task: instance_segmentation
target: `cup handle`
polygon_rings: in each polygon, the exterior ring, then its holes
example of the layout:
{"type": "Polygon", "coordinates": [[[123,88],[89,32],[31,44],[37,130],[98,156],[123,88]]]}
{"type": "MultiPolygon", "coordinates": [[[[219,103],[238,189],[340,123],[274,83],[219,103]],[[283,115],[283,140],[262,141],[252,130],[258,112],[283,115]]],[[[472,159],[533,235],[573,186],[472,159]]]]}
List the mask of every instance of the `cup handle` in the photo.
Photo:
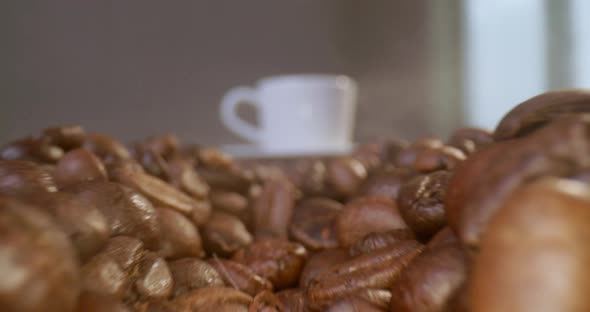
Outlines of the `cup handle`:
{"type": "Polygon", "coordinates": [[[260,130],[256,127],[245,121],[238,116],[237,111],[238,106],[242,104],[248,104],[258,109],[257,94],[256,90],[253,88],[241,86],[230,89],[222,98],[221,107],[221,119],[227,128],[236,134],[252,142],[259,143],[260,139],[260,130]]]}

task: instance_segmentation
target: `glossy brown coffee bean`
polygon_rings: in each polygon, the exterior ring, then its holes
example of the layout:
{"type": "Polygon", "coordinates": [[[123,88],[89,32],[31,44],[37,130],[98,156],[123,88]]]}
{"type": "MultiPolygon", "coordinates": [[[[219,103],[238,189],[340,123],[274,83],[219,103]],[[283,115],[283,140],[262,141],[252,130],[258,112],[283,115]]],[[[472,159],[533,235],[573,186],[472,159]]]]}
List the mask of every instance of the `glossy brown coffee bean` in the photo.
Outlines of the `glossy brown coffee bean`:
{"type": "Polygon", "coordinates": [[[114,297],[86,291],[79,296],[77,305],[76,312],[131,312],[131,310],[120,300],[114,297]]]}
{"type": "Polygon", "coordinates": [[[372,305],[384,310],[387,311],[391,303],[392,295],[390,290],[380,289],[370,288],[363,290],[356,294],[356,296],[372,304],[372,305]]]}
{"type": "Polygon", "coordinates": [[[134,312],[186,312],[186,309],[182,310],[178,305],[170,301],[162,300],[150,300],[146,301],[138,302],[134,305],[134,312]]]}
{"type": "Polygon", "coordinates": [[[275,294],[269,291],[262,291],[254,297],[252,302],[249,307],[249,312],[283,312],[284,310],[283,304],[275,294]]]}
{"type": "Polygon", "coordinates": [[[165,208],[157,208],[157,212],[161,229],[161,248],[159,251],[162,256],[168,259],[176,259],[184,257],[200,257],[204,256],[204,252],[200,235],[197,229],[188,218],[174,210],[165,208]]]}
{"type": "Polygon", "coordinates": [[[182,147],[179,139],[176,135],[169,133],[159,135],[152,137],[148,138],[143,144],[146,148],[167,159],[175,155],[180,153],[182,147]]]}
{"type": "Polygon", "coordinates": [[[362,163],[356,159],[351,157],[342,157],[331,160],[327,162],[327,170],[326,177],[328,185],[334,192],[337,196],[349,197],[357,193],[359,188],[367,177],[367,173],[366,169],[362,163]]]}
{"type": "Polygon", "coordinates": [[[357,296],[349,296],[336,301],[335,303],[331,304],[326,308],[322,311],[330,312],[351,311],[381,312],[388,311],[382,308],[367,301],[357,296]]]}
{"type": "Polygon", "coordinates": [[[590,112],[590,91],[579,89],[572,89],[547,92],[531,98],[519,104],[506,114],[500,122],[494,132],[494,137],[497,141],[506,140],[527,135],[544,126],[562,115],[585,113],[590,112]]]}
{"type": "Polygon", "coordinates": [[[4,145],[0,149],[0,159],[7,160],[17,160],[38,162],[45,163],[55,163],[65,154],[63,149],[46,141],[31,137],[26,138],[10,142],[4,145]]]}
{"type": "Polygon", "coordinates": [[[60,192],[53,193],[39,193],[33,196],[28,197],[26,201],[49,213],[60,227],[68,236],[76,250],[80,261],[84,262],[100,251],[106,243],[111,233],[109,222],[105,216],[94,204],[85,202],[77,198],[71,194],[60,192]]]}
{"type": "Polygon", "coordinates": [[[276,293],[277,298],[281,301],[285,312],[306,312],[310,310],[307,308],[306,297],[303,290],[294,288],[290,288],[276,293]]]}
{"type": "Polygon", "coordinates": [[[267,181],[264,185],[261,194],[255,200],[253,210],[254,219],[255,237],[260,237],[287,238],[288,234],[288,227],[292,217],[295,201],[294,186],[288,181],[283,179],[267,181]]]}
{"type": "Polygon", "coordinates": [[[467,160],[465,165],[455,171],[450,183],[445,201],[449,222],[464,244],[469,245],[473,250],[477,249],[482,234],[485,230],[489,221],[510,193],[523,184],[531,180],[546,176],[571,176],[580,169],[590,167],[590,146],[585,143],[589,140],[590,126],[590,114],[581,114],[560,118],[536,131],[525,138],[496,143],[474,154],[467,160]]]}
{"type": "Polygon", "coordinates": [[[426,248],[434,248],[445,245],[458,243],[459,241],[457,237],[450,227],[446,226],[433,236],[427,244],[426,248]]]}
{"type": "Polygon", "coordinates": [[[83,290],[104,295],[111,296],[121,299],[125,298],[130,290],[131,282],[127,272],[112,258],[105,254],[100,253],[94,257],[81,267],[81,278],[82,276],[81,286],[83,290]]]}
{"type": "Polygon", "coordinates": [[[210,254],[214,254],[223,257],[231,256],[233,253],[251,243],[253,239],[243,223],[236,217],[229,214],[218,212],[214,212],[209,220],[202,228],[203,241],[206,251],[210,254]]]}
{"type": "Polygon", "coordinates": [[[168,263],[169,268],[174,282],[174,296],[178,296],[194,289],[206,287],[223,287],[225,284],[221,276],[213,266],[202,260],[194,258],[183,258],[168,263]]]}
{"type": "Polygon", "coordinates": [[[325,162],[321,160],[314,160],[303,169],[301,174],[299,175],[299,179],[295,180],[296,186],[301,189],[304,194],[308,196],[326,196],[331,193],[327,184],[327,170],[325,162]]]}
{"type": "Polygon", "coordinates": [[[93,133],[88,133],[85,137],[83,147],[89,150],[99,157],[103,161],[109,164],[116,161],[131,159],[131,155],[127,147],[112,137],[103,134],[93,133]]]}
{"type": "Polygon", "coordinates": [[[563,179],[545,178],[515,190],[499,209],[489,224],[480,246],[480,253],[476,256],[469,288],[472,311],[585,311],[590,310],[590,301],[586,291],[590,286],[590,277],[587,259],[590,259],[590,250],[588,243],[590,232],[588,225],[590,221],[590,188],[584,184],[563,179]]]}
{"type": "Polygon", "coordinates": [[[140,298],[163,299],[170,297],[173,291],[173,282],[172,275],[165,260],[154,253],[148,251],[142,258],[138,266],[134,284],[134,289],[140,298]]]}
{"type": "Polygon", "coordinates": [[[247,193],[252,182],[251,179],[242,172],[234,168],[225,169],[199,166],[197,168],[197,172],[212,189],[216,189],[237,192],[243,194],[247,193]]]}
{"type": "Polygon", "coordinates": [[[142,144],[137,144],[133,150],[134,157],[144,170],[151,175],[159,178],[163,180],[169,180],[169,171],[168,164],[164,158],[159,154],[148,147],[142,144]]]}
{"type": "Polygon", "coordinates": [[[105,247],[100,253],[101,254],[115,261],[123,270],[127,272],[134,266],[138,264],[146,250],[142,241],[136,238],[127,236],[117,236],[110,239],[105,247]]]}
{"type": "Polygon", "coordinates": [[[384,168],[381,170],[377,170],[371,173],[360,189],[359,194],[365,196],[377,196],[389,198],[395,201],[397,200],[398,194],[402,184],[414,175],[413,171],[407,168],[384,168]]]}
{"type": "Polygon", "coordinates": [[[339,299],[352,295],[363,289],[370,288],[388,288],[398,278],[399,274],[408,263],[421,252],[422,247],[417,241],[403,241],[399,243],[376,251],[372,253],[359,256],[334,266],[311,281],[308,286],[307,297],[310,307],[314,309],[321,309],[325,308],[339,299]]]}
{"type": "Polygon", "coordinates": [[[38,138],[42,141],[48,142],[53,145],[59,146],[61,148],[65,151],[67,151],[81,147],[84,142],[86,136],[86,132],[81,126],[77,125],[61,125],[63,126],[51,127],[43,129],[38,138]]]}
{"type": "Polygon", "coordinates": [[[229,155],[225,154],[218,149],[214,148],[201,148],[198,152],[198,160],[201,165],[211,168],[219,168],[226,169],[232,167],[233,163],[233,159],[229,155]]]}
{"type": "Polygon", "coordinates": [[[0,196],[0,256],[2,263],[0,270],[0,310],[7,312],[34,312],[41,311],[56,312],[60,311],[67,312],[75,311],[77,298],[79,293],[79,282],[80,278],[78,264],[74,251],[66,235],[53,222],[49,216],[34,208],[17,201],[0,196]]]}
{"type": "Polygon", "coordinates": [[[392,287],[391,311],[410,312],[430,312],[441,311],[444,307],[447,301],[457,288],[465,281],[467,274],[467,255],[459,244],[452,244],[428,249],[415,258],[401,273],[399,278],[392,287]]]}
{"type": "Polygon", "coordinates": [[[63,188],[74,184],[93,180],[106,181],[107,179],[107,175],[106,170],[101,160],[89,151],[84,149],[74,149],[65,154],[58,162],[53,174],[57,183],[63,188]]]}
{"type": "Polygon", "coordinates": [[[459,149],[467,155],[471,154],[485,146],[491,144],[494,140],[491,133],[485,129],[475,128],[459,128],[454,131],[451,136],[447,144],[459,149]]]}
{"type": "Polygon", "coordinates": [[[470,302],[469,293],[469,280],[466,280],[463,284],[458,287],[448,299],[445,305],[441,312],[468,312],[472,311],[470,302]]]}
{"type": "Polygon", "coordinates": [[[16,160],[0,160],[0,194],[20,196],[32,196],[39,193],[51,193],[57,191],[57,187],[52,176],[40,166],[32,162],[16,160]]]}
{"type": "Polygon", "coordinates": [[[426,241],[443,227],[446,223],[444,201],[447,187],[451,177],[451,173],[447,171],[438,171],[429,174],[415,177],[411,179],[402,185],[397,202],[400,212],[406,223],[416,234],[419,239],[426,241]]]}
{"type": "Polygon", "coordinates": [[[340,246],[346,247],[351,245],[359,239],[368,234],[374,232],[383,232],[391,230],[402,229],[408,228],[406,224],[399,213],[396,203],[386,198],[378,197],[361,197],[347,203],[339,214],[336,219],[336,232],[340,246]]]}
{"type": "Polygon", "coordinates": [[[303,269],[300,276],[299,283],[299,288],[304,288],[314,279],[319,275],[324,272],[336,265],[342,262],[348,261],[350,257],[347,250],[342,248],[334,248],[330,249],[326,249],[316,253],[310,256],[303,269]]]}
{"type": "Polygon", "coordinates": [[[415,142],[410,146],[399,153],[396,162],[396,166],[412,169],[418,172],[425,173],[440,170],[450,170],[454,168],[466,158],[464,153],[458,149],[450,146],[444,145],[439,139],[423,139],[415,142]]]}
{"type": "Polygon", "coordinates": [[[249,245],[235,253],[232,259],[248,266],[257,274],[271,281],[275,288],[278,290],[296,285],[306,260],[307,252],[302,245],[284,240],[274,239],[262,239],[249,245]]]}
{"type": "Polygon", "coordinates": [[[120,184],[111,182],[100,182],[96,181],[78,185],[72,190],[78,199],[90,205],[95,205],[97,209],[101,211],[109,223],[112,235],[126,235],[135,237],[140,239],[150,248],[158,248],[160,241],[160,226],[155,208],[152,205],[147,199],[138,193],[120,184]]]}
{"type": "Polygon", "coordinates": [[[249,267],[238,262],[214,257],[208,261],[216,270],[220,275],[224,282],[228,287],[232,287],[253,296],[262,291],[267,290],[272,290],[273,286],[269,280],[258,275],[249,267]]]}
{"type": "Polygon", "coordinates": [[[244,213],[248,208],[248,199],[244,196],[238,193],[220,190],[215,190],[210,193],[209,199],[214,210],[227,213],[238,216],[244,213]]]}
{"type": "Polygon", "coordinates": [[[304,200],[295,207],[291,223],[289,229],[291,236],[296,240],[301,243],[307,248],[313,250],[317,250],[327,248],[333,248],[338,246],[338,242],[336,237],[335,220],[337,216],[342,209],[343,205],[334,200],[327,198],[323,198],[318,197],[304,200]]]}
{"type": "Polygon", "coordinates": [[[170,184],[195,198],[203,199],[209,194],[209,186],[198,174],[194,168],[194,163],[185,157],[175,156],[169,159],[167,165],[167,174],[170,184]]]}
{"type": "Polygon", "coordinates": [[[357,241],[348,248],[348,252],[352,257],[357,256],[363,254],[367,254],[382,248],[393,245],[405,240],[411,240],[415,239],[414,233],[409,229],[399,229],[385,232],[373,232],[366,235],[357,241]]]}
{"type": "Polygon", "coordinates": [[[180,311],[187,312],[210,312],[219,311],[228,312],[232,311],[241,312],[247,312],[248,308],[252,301],[252,297],[238,290],[232,288],[220,287],[209,287],[205,288],[200,288],[184,294],[174,299],[174,303],[179,307],[180,311]]]}
{"type": "Polygon", "coordinates": [[[202,209],[198,212],[201,217],[197,225],[203,224],[209,217],[210,211],[204,210],[205,206],[199,206],[195,200],[167,183],[146,173],[140,168],[131,164],[121,164],[112,170],[111,175],[113,179],[140,192],[150,199],[155,204],[162,206],[171,208],[185,215],[190,215],[196,209],[202,209]]]}

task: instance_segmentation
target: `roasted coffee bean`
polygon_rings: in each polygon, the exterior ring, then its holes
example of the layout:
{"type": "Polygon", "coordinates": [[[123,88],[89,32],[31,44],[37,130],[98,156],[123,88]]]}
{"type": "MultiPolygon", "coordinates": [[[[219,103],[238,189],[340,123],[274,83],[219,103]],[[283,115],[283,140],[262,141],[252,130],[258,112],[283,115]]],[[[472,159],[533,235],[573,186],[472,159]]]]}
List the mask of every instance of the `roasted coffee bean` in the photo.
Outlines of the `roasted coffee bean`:
{"type": "Polygon", "coordinates": [[[200,164],[206,167],[211,168],[216,168],[227,169],[233,167],[233,159],[219,150],[214,148],[201,148],[198,152],[198,160],[200,164]]]}
{"type": "Polygon", "coordinates": [[[383,308],[382,308],[367,301],[357,296],[353,295],[354,296],[345,297],[328,306],[324,311],[329,312],[338,312],[349,311],[354,312],[358,311],[371,312],[384,312],[388,310],[383,308]]]}
{"type": "Polygon", "coordinates": [[[449,244],[435,248],[429,248],[415,258],[401,273],[400,278],[393,284],[392,291],[391,310],[394,311],[422,312],[441,311],[444,307],[448,299],[465,280],[467,275],[467,255],[459,244],[449,244]]]}
{"type": "Polygon", "coordinates": [[[48,215],[32,207],[12,199],[0,196],[0,277],[0,310],[7,312],[26,312],[41,311],[56,312],[60,311],[67,312],[75,311],[77,298],[79,293],[79,266],[73,249],[66,236],[51,219],[48,215]]]}
{"type": "Polygon", "coordinates": [[[106,170],[101,160],[89,151],[84,149],[74,149],[65,154],[59,161],[57,164],[53,174],[57,183],[63,188],[78,183],[95,180],[104,181],[108,180],[106,170]]]}
{"type": "Polygon", "coordinates": [[[586,291],[590,286],[590,277],[587,259],[590,259],[590,249],[587,242],[590,238],[588,227],[590,220],[590,189],[587,185],[577,182],[554,178],[545,178],[516,189],[498,210],[489,224],[480,246],[480,253],[476,256],[469,288],[469,296],[473,311],[590,311],[590,302],[586,291]]]}
{"type": "Polygon", "coordinates": [[[300,244],[278,239],[262,239],[249,245],[235,253],[232,259],[248,266],[257,274],[270,280],[274,287],[278,290],[296,285],[306,260],[307,252],[305,248],[300,244]]]}
{"type": "Polygon", "coordinates": [[[138,265],[137,274],[134,284],[134,290],[139,296],[141,298],[164,299],[170,297],[173,291],[173,282],[172,275],[165,260],[154,253],[150,252],[144,255],[138,265]]]}
{"type": "Polygon", "coordinates": [[[85,130],[81,126],[77,125],[62,125],[64,126],[51,127],[43,129],[39,136],[40,140],[62,148],[65,151],[67,151],[81,147],[84,142],[86,135],[85,130]]]}
{"type": "Polygon", "coordinates": [[[200,257],[204,256],[201,238],[197,229],[189,219],[183,215],[171,209],[163,208],[157,208],[157,211],[161,229],[161,245],[160,254],[167,259],[176,259],[184,257],[200,257]]]}
{"type": "Polygon", "coordinates": [[[383,289],[377,289],[370,288],[363,290],[356,294],[356,296],[372,304],[372,305],[387,311],[390,305],[392,297],[391,291],[383,289]]]}
{"type": "Polygon", "coordinates": [[[169,133],[148,138],[144,143],[143,141],[143,146],[159,155],[161,155],[164,159],[168,159],[173,156],[179,154],[181,150],[181,144],[179,139],[176,135],[169,133]]]}
{"type": "Polygon", "coordinates": [[[126,236],[117,236],[110,239],[105,247],[100,253],[105,256],[113,260],[125,271],[130,271],[130,269],[140,261],[145,251],[143,242],[137,238],[126,236]]]}
{"type": "Polygon", "coordinates": [[[347,247],[351,245],[359,239],[368,234],[374,232],[385,232],[390,230],[403,229],[407,228],[406,224],[399,213],[396,203],[386,198],[378,197],[360,197],[346,204],[336,219],[336,232],[340,246],[347,247]]]}
{"type": "Polygon", "coordinates": [[[185,157],[177,156],[169,158],[167,166],[169,181],[172,185],[186,193],[196,198],[203,199],[209,194],[209,187],[205,182],[198,174],[194,168],[193,162],[185,157]]]}
{"type": "Polygon", "coordinates": [[[413,171],[406,168],[383,168],[382,170],[376,171],[370,174],[366,181],[363,184],[360,189],[359,194],[365,196],[377,196],[389,198],[392,200],[396,201],[398,197],[398,194],[402,184],[414,175],[413,171]]]}
{"type": "Polygon", "coordinates": [[[415,239],[415,235],[411,230],[407,229],[398,229],[385,232],[373,232],[366,235],[352,244],[348,250],[349,256],[357,256],[362,254],[366,254],[385,247],[396,244],[399,242],[406,240],[411,240],[415,239]]]}
{"type": "Polygon", "coordinates": [[[587,143],[590,130],[590,113],[560,118],[524,138],[494,144],[472,155],[465,164],[456,170],[449,185],[445,202],[449,224],[458,235],[462,242],[470,246],[472,250],[476,250],[482,234],[486,228],[487,224],[509,194],[524,183],[545,176],[572,176],[578,169],[590,167],[590,147],[587,143]],[[506,158],[507,152],[511,156],[506,158]]]}
{"type": "Polygon", "coordinates": [[[142,144],[138,144],[133,148],[134,157],[139,163],[145,171],[151,175],[159,178],[163,180],[169,180],[169,165],[163,157],[158,153],[142,144]]]}
{"type": "Polygon", "coordinates": [[[446,221],[445,216],[444,199],[446,191],[451,175],[449,171],[438,171],[429,174],[415,177],[403,184],[400,191],[397,203],[398,203],[399,210],[407,225],[416,233],[417,237],[424,241],[428,240],[445,225],[446,221]]]}
{"type": "Polygon", "coordinates": [[[186,215],[190,215],[194,210],[199,209],[198,214],[201,217],[197,220],[197,225],[201,225],[209,218],[210,210],[205,210],[206,207],[198,204],[195,200],[175,188],[169,184],[144,172],[141,168],[133,165],[124,163],[113,169],[111,173],[113,179],[142,193],[153,202],[158,205],[171,208],[186,215]]]}
{"type": "Polygon", "coordinates": [[[464,153],[460,149],[445,145],[439,139],[424,139],[416,142],[399,153],[396,162],[397,166],[412,169],[422,173],[426,173],[439,170],[450,170],[454,168],[466,158],[464,153]]]}
{"type": "Polygon", "coordinates": [[[298,180],[296,180],[296,184],[306,195],[311,196],[324,196],[331,195],[327,183],[327,169],[324,161],[320,160],[316,160],[311,162],[308,167],[304,169],[300,176],[298,180]]]}
{"type": "Polygon", "coordinates": [[[222,278],[225,284],[253,296],[262,291],[267,290],[272,290],[273,286],[269,280],[258,275],[249,267],[238,262],[214,257],[208,261],[215,268],[222,278]]]}
{"type": "Polygon", "coordinates": [[[329,198],[310,198],[299,203],[294,210],[292,221],[289,228],[292,237],[309,249],[316,250],[327,248],[333,248],[338,246],[338,242],[336,237],[335,222],[336,217],[342,209],[342,204],[329,198]]]}
{"type": "Polygon", "coordinates": [[[376,251],[372,253],[359,256],[334,266],[314,279],[308,284],[307,297],[310,307],[314,309],[323,309],[340,299],[356,293],[360,290],[368,288],[386,288],[391,287],[393,283],[398,277],[403,268],[416,256],[421,252],[422,247],[418,242],[414,241],[408,240],[376,251]]]}
{"type": "Polygon", "coordinates": [[[149,300],[147,301],[139,302],[134,305],[134,312],[177,312],[181,311],[184,312],[187,310],[180,310],[179,306],[172,302],[164,300],[149,300]]]}
{"type": "Polygon", "coordinates": [[[72,191],[82,202],[91,205],[95,205],[103,214],[109,223],[112,235],[126,235],[135,237],[140,239],[150,248],[158,248],[160,241],[160,226],[155,208],[151,204],[147,199],[138,193],[126,187],[116,183],[110,182],[100,182],[96,181],[77,185],[72,191]]]}
{"type": "Polygon", "coordinates": [[[342,248],[333,248],[331,249],[326,249],[316,253],[310,256],[303,269],[300,276],[299,283],[299,288],[304,288],[314,279],[321,273],[326,271],[339,263],[347,261],[350,257],[348,251],[342,248]]]}
{"type": "Polygon", "coordinates": [[[79,296],[77,306],[76,312],[131,312],[131,310],[120,300],[114,297],[86,291],[79,296]]]}
{"type": "Polygon", "coordinates": [[[450,244],[454,244],[459,242],[457,237],[450,227],[446,226],[431,238],[427,245],[427,248],[434,248],[445,245],[450,244]]]}
{"type": "Polygon", "coordinates": [[[196,169],[200,177],[202,177],[211,189],[222,190],[237,192],[241,194],[245,194],[247,193],[252,182],[252,179],[239,170],[232,167],[233,168],[226,169],[198,166],[196,169]]]}
{"type": "Polygon", "coordinates": [[[360,187],[366,178],[367,177],[367,173],[366,169],[361,162],[354,158],[350,157],[341,157],[328,161],[326,178],[329,186],[337,196],[349,197],[357,193],[360,187]]]}
{"type": "Polygon", "coordinates": [[[83,290],[104,295],[111,296],[121,299],[125,298],[130,290],[131,282],[127,272],[112,258],[105,254],[101,253],[95,256],[82,267],[81,272],[82,279],[81,284],[83,290]]]}
{"type": "Polygon", "coordinates": [[[85,137],[83,147],[91,151],[107,164],[118,161],[130,159],[131,155],[128,149],[121,143],[115,139],[109,136],[103,134],[93,133],[88,133],[85,137]]]}
{"type": "Polygon", "coordinates": [[[241,248],[251,243],[253,239],[243,223],[237,217],[224,213],[218,212],[214,212],[208,222],[203,226],[202,230],[203,240],[206,251],[210,254],[215,254],[224,257],[228,257],[241,248]]]}
{"type": "Polygon", "coordinates": [[[261,194],[255,199],[253,211],[254,217],[255,237],[287,238],[288,234],[288,227],[292,217],[295,201],[295,195],[293,186],[289,181],[282,179],[277,180],[272,180],[265,183],[261,194]]]}
{"type": "Polygon", "coordinates": [[[450,138],[448,142],[449,145],[459,149],[467,155],[471,154],[485,146],[491,144],[494,140],[491,133],[487,130],[476,128],[461,128],[454,131],[450,138]]]}
{"type": "Polygon", "coordinates": [[[238,193],[220,190],[215,190],[210,193],[209,199],[210,197],[211,204],[214,210],[227,213],[234,215],[239,216],[246,212],[248,208],[248,199],[244,196],[238,193]]]}
{"type": "Polygon", "coordinates": [[[0,159],[7,160],[12,160],[31,161],[45,163],[55,163],[63,156],[64,152],[60,147],[53,145],[46,141],[31,137],[25,138],[11,142],[5,145],[0,148],[0,159]]]}
{"type": "Polygon", "coordinates": [[[248,308],[252,301],[252,297],[238,290],[232,288],[218,287],[209,287],[205,288],[200,288],[184,294],[174,299],[174,303],[179,307],[180,311],[193,312],[212,312],[216,311],[227,312],[235,311],[236,312],[247,312],[248,308]]]}
{"type": "Polygon", "coordinates": [[[299,289],[290,288],[276,293],[277,298],[281,301],[285,312],[305,312],[309,311],[307,307],[306,298],[305,294],[304,294],[303,290],[299,289]]]}
{"type": "Polygon", "coordinates": [[[254,297],[252,302],[249,307],[249,312],[283,312],[284,308],[282,303],[276,295],[269,291],[262,291],[254,297]]]}
{"type": "Polygon", "coordinates": [[[458,287],[448,299],[442,312],[468,312],[472,311],[470,303],[469,292],[469,280],[467,280],[458,287]]]}
{"type": "Polygon", "coordinates": [[[63,231],[67,234],[76,250],[80,261],[84,262],[100,251],[106,243],[111,233],[109,222],[103,213],[92,203],[83,202],[71,194],[60,192],[53,193],[39,193],[33,196],[27,197],[25,201],[34,205],[52,215],[54,219],[63,231]]]}
{"type": "Polygon", "coordinates": [[[202,260],[194,258],[184,258],[173,261],[168,264],[174,283],[174,296],[178,296],[194,289],[206,287],[223,287],[225,284],[221,276],[213,266],[202,260]]]}
{"type": "Polygon", "coordinates": [[[519,104],[506,114],[500,122],[494,132],[494,139],[498,141],[521,137],[525,136],[544,126],[563,115],[572,114],[586,113],[590,112],[590,91],[586,90],[562,90],[547,92],[531,98],[519,104]]]}
{"type": "Polygon", "coordinates": [[[57,187],[52,176],[40,166],[32,162],[16,160],[0,160],[0,194],[9,195],[29,197],[41,193],[51,193],[57,191],[57,187]]]}

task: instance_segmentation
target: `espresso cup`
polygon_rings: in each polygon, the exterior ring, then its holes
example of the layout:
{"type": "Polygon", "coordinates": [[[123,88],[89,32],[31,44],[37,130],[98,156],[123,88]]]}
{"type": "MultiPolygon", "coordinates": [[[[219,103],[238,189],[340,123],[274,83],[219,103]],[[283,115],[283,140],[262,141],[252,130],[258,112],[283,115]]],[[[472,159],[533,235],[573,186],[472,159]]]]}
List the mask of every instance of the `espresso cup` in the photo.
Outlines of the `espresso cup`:
{"type": "Polygon", "coordinates": [[[346,76],[338,75],[300,74],[269,77],[259,80],[255,87],[238,86],[228,91],[222,99],[221,108],[221,119],[227,128],[241,137],[257,145],[260,149],[268,151],[295,152],[304,152],[328,150],[342,150],[350,147],[354,128],[354,118],[356,109],[357,87],[353,79],[346,76]],[[237,113],[238,105],[250,105],[254,106],[258,115],[259,125],[253,125],[240,118],[237,113]]]}

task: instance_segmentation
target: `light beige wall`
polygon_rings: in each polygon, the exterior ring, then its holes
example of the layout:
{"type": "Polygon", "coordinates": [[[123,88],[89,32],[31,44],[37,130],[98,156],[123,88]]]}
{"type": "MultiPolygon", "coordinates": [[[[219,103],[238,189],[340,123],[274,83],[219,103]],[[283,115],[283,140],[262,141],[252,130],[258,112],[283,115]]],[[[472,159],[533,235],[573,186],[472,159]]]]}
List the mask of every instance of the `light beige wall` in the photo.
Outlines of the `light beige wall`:
{"type": "Polygon", "coordinates": [[[232,0],[184,1],[128,0],[92,1],[34,1],[24,0],[1,4],[0,16],[8,36],[0,55],[0,84],[0,141],[23,135],[48,124],[80,123],[91,129],[112,133],[128,140],[163,131],[172,131],[191,141],[213,144],[237,142],[237,138],[224,129],[218,119],[218,102],[225,90],[237,84],[250,83],[262,76],[290,72],[320,72],[345,73],[359,79],[361,90],[356,137],[360,140],[389,135],[412,137],[431,132],[433,128],[429,115],[428,94],[430,79],[428,1],[400,0],[396,1],[312,0],[283,1],[269,0],[236,1],[232,0]]]}

